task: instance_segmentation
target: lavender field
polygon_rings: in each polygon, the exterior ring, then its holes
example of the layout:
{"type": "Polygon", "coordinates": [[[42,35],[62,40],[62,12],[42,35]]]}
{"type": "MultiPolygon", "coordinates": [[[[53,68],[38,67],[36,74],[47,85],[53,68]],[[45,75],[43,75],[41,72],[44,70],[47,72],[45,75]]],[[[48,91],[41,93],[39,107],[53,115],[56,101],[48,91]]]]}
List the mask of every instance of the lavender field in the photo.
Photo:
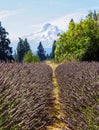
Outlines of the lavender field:
{"type": "Polygon", "coordinates": [[[81,63],[69,63],[63,64],[57,67],[56,72],[56,76],[59,86],[59,93],[62,111],[63,111],[64,115],[63,119],[64,121],[71,130],[99,130],[99,63],[94,63],[96,62],[91,63],[83,62],[81,63]]]}
{"type": "Polygon", "coordinates": [[[47,125],[51,123],[52,119],[51,110],[52,112],[53,98],[53,86],[51,82],[52,76],[52,70],[48,65],[44,64],[17,64],[19,63],[11,64],[7,64],[1,63],[0,66],[0,130],[38,130],[43,128],[47,125]]]}
{"type": "Polygon", "coordinates": [[[66,63],[59,65],[56,69],[54,75],[54,68],[44,63],[35,63],[31,64],[19,63],[0,63],[0,130],[57,130],[56,126],[63,124],[67,127],[60,126],[59,130],[70,130],[99,130],[99,63],[95,62],[74,62],[72,63],[66,63]],[[55,117],[55,111],[58,110],[59,118],[57,114],[55,117]],[[53,79],[57,79],[57,83],[53,83],[53,79]],[[57,107],[58,102],[58,109],[57,107]]]}

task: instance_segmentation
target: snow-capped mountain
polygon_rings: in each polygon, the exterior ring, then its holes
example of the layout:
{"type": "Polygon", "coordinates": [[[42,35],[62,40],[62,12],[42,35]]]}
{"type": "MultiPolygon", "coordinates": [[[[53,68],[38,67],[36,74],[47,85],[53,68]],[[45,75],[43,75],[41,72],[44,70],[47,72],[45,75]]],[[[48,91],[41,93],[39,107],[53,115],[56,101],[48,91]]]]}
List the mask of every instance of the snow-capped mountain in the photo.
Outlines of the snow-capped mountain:
{"type": "MultiPolygon", "coordinates": [[[[37,48],[39,44],[39,42],[42,42],[42,44],[46,52],[46,53],[50,53],[51,51],[52,45],[55,39],[56,40],[57,40],[59,36],[56,35],[60,34],[64,32],[58,28],[58,27],[53,25],[49,23],[45,24],[41,29],[41,30],[32,34],[26,35],[23,36],[22,39],[27,38],[31,48],[33,52],[36,52],[37,50],[37,48]]],[[[16,48],[14,43],[11,45],[14,49],[12,50],[16,50],[15,49],[16,48]]]]}
{"type": "Polygon", "coordinates": [[[41,30],[41,31],[38,32],[33,34],[28,35],[24,36],[28,38],[28,40],[34,40],[40,42],[40,41],[43,42],[49,42],[57,39],[58,37],[56,36],[60,33],[62,33],[62,31],[56,26],[52,25],[48,23],[49,24],[45,24],[41,30]]]}
{"type": "Polygon", "coordinates": [[[49,47],[49,51],[52,46],[53,42],[53,41],[58,39],[58,36],[56,35],[63,33],[63,31],[58,28],[58,27],[53,25],[49,23],[46,24],[45,24],[41,30],[39,32],[24,36],[25,39],[25,36],[28,40],[30,44],[32,50],[36,50],[39,43],[41,40],[43,47],[44,45],[44,48],[48,50],[49,47]]]}

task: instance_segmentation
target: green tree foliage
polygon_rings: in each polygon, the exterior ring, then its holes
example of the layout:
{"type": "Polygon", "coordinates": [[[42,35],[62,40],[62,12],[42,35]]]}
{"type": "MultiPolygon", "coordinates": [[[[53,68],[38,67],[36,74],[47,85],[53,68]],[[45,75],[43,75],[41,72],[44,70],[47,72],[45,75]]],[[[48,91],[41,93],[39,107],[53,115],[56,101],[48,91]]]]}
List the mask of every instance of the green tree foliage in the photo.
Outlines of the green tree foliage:
{"type": "Polygon", "coordinates": [[[99,11],[97,14],[97,20],[99,23],[99,11]]]}
{"type": "Polygon", "coordinates": [[[46,60],[45,52],[43,46],[41,42],[40,41],[38,48],[36,49],[38,49],[37,53],[39,57],[40,61],[42,61],[46,60]]]}
{"type": "Polygon", "coordinates": [[[65,59],[68,60],[76,59],[77,60],[84,60],[93,61],[91,60],[99,61],[99,30],[99,25],[97,21],[93,18],[93,14],[91,13],[89,13],[87,17],[83,20],[78,23],[75,23],[73,20],[73,18],[70,22],[69,27],[67,31],[61,35],[59,39],[56,43],[55,59],[58,61],[61,61],[65,59]]]}
{"type": "Polygon", "coordinates": [[[86,26],[85,31],[85,39],[87,36],[88,42],[85,48],[85,52],[82,56],[82,60],[90,61],[94,60],[92,61],[99,61],[99,24],[97,23],[98,22],[92,19],[87,19],[89,20],[85,20],[85,26],[86,24],[85,28],[86,26]]]}
{"type": "Polygon", "coordinates": [[[24,40],[20,38],[19,37],[19,41],[17,47],[17,60],[18,62],[22,62],[23,60],[24,55],[31,50],[30,47],[30,46],[26,38],[24,39],[26,40],[24,40]]]}
{"type": "Polygon", "coordinates": [[[8,62],[6,61],[13,62],[11,61],[15,59],[13,58],[12,53],[12,48],[8,45],[10,45],[10,39],[7,37],[8,33],[9,32],[6,32],[5,28],[2,27],[1,22],[0,23],[0,60],[3,61],[8,62]]]}
{"type": "Polygon", "coordinates": [[[33,55],[32,51],[30,51],[26,53],[23,60],[25,63],[29,63],[36,62],[40,62],[40,60],[38,56],[37,55],[33,55]]]}

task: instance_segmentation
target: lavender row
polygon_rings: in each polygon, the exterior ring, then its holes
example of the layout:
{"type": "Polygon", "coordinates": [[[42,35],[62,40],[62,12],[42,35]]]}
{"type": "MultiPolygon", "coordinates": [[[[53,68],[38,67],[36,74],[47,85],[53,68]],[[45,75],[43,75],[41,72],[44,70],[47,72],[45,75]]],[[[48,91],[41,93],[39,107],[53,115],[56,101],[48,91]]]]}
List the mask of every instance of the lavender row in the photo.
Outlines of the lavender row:
{"type": "Polygon", "coordinates": [[[51,113],[52,109],[53,101],[53,85],[51,84],[52,76],[52,70],[48,65],[44,64],[16,64],[18,63],[12,64],[6,64],[2,63],[4,64],[0,64],[0,130],[39,130],[43,128],[47,125],[51,123],[52,119],[51,113]]]}
{"type": "Polygon", "coordinates": [[[64,121],[68,126],[72,130],[99,130],[99,63],[91,62],[93,63],[83,62],[81,63],[77,62],[75,63],[66,63],[61,65],[57,67],[56,72],[56,76],[59,86],[59,91],[61,106],[62,110],[64,114],[64,117],[62,117],[64,121]]]}

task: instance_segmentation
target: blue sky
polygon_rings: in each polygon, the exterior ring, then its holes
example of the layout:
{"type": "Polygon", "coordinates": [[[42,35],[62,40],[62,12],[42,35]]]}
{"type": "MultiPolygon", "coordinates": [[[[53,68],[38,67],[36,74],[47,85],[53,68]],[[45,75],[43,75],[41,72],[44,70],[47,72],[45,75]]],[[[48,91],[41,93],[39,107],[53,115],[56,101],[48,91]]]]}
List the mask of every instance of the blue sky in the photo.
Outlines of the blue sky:
{"type": "Polygon", "coordinates": [[[10,34],[9,37],[13,40],[24,35],[32,33],[40,29],[45,23],[49,22],[58,26],[62,29],[65,30],[67,25],[68,25],[69,20],[73,17],[75,21],[84,17],[90,10],[94,10],[94,9],[98,10],[99,0],[59,0],[0,0],[0,19],[2,23],[3,27],[7,28],[6,29],[9,33],[10,34]]]}

